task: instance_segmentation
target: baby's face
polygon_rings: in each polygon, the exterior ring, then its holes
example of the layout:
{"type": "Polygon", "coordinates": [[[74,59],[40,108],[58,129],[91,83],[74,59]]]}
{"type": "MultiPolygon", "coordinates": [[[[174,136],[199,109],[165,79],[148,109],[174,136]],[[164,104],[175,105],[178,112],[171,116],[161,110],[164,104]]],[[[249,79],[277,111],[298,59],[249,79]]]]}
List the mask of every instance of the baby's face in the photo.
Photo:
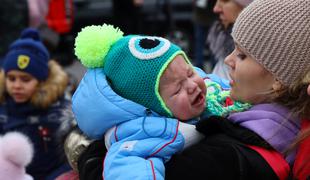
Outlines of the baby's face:
{"type": "Polygon", "coordinates": [[[191,65],[187,64],[182,55],[178,55],[168,66],[164,72],[160,79],[159,86],[159,91],[162,98],[166,105],[170,110],[175,117],[181,120],[188,120],[195,117],[199,116],[203,112],[205,108],[205,103],[206,87],[204,81],[193,69],[191,65]]]}

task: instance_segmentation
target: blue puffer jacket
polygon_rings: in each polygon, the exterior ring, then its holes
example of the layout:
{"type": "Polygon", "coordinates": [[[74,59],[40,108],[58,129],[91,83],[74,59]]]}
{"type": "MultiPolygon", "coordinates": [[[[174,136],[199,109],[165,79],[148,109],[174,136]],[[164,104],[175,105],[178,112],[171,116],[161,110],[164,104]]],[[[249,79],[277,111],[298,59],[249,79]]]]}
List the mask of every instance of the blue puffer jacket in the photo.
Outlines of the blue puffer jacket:
{"type": "MultiPolygon", "coordinates": [[[[73,97],[73,110],[80,129],[90,137],[94,139],[102,139],[105,133],[109,130],[111,135],[109,141],[110,146],[104,162],[104,171],[103,175],[105,180],[113,179],[144,179],[164,179],[164,163],[174,154],[184,148],[186,137],[190,134],[191,138],[196,132],[194,125],[187,124],[180,122],[176,119],[163,117],[139,104],[123,98],[115,93],[111,88],[106,79],[103,69],[89,69],[83,78],[73,97]],[[188,131],[195,131],[190,133],[188,131]]],[[[201,76],[206,76],[202,71],[198,71],[201,76]]]]}

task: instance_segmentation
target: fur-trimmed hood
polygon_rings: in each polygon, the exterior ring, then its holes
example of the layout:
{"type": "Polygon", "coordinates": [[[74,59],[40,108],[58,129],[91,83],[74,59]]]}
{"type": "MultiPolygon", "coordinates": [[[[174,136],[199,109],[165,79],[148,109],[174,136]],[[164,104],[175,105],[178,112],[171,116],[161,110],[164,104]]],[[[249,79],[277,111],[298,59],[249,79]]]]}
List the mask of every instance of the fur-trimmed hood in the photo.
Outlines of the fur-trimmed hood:
{"type": "MultiPolygon", "coordinates": [[[[39,83],[37,90],[34,94],[31,99],[31,103],[35,106],[41,108],[47,108],[62,96],[63,96],[67,87],[68,83],[68,76],[64,70],[62,68],[56,61],[52,60],[50,60],[48,64],[49,72],[48,78],[46,80],[39,83]]],[[[0,102],[6,101],[5,100],[5,96],[6,92],[5,85],[5,75],[3,70],[1,70],[0,77],[0,102]]]]}

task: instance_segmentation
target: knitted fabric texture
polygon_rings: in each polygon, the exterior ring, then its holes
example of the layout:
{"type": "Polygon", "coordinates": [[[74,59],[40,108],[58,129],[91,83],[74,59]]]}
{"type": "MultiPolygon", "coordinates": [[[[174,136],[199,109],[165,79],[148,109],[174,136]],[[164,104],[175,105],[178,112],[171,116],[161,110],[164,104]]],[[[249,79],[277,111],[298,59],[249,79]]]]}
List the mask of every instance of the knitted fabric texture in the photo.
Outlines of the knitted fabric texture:
{"type": "Polygon", "coordinates": [[[239,47],[263,66],[285,85],[289,85],[307,71],[310,70],[310,17],[310,0],[256,0],[242,11],[237,19],[232,32],[232,36],[239,47]]]}
{"type": "Polygon", "coordinates": [[[39,34],[37,30],[31,28],[27,28],[21,33],[21,37],[10,45],[9,50],[4,60],[3,64],[3,68],[6,73],[11,70],[17,70],[26,72],[30,74],[39,80],[45,80],[48,76],[48,67],[49,53],[48,51],[41,41],[39,34]]]}
{"type": "Polygon", "coordinates": [[[251,106],[250,104],[237,101],[232,101],[231,104],[225,104],[225,102],[230,95],[230,91],[228,90],[223,90],[219,84],[213,81],[210,81],[206,80],[205,83],[208,90],[206,96],[206,106],[205,111],[208,115],[212,115],[224,117],[233,112],[239,112],[244,111],[250,108],[251,106]]]}
{"type": "Polygon", "coordinates": [[[83,64],[90,64],[87,62],[83,62],[84,57],[89,57],[88,54],[99,54],[99,57],[90,57],[88,60],[97,65],[90,65],[91,68],[102,67],[112,88],[116,93],[125,98],[140,104],[162,115],[172,117],[173,115],[164,102],[159,93],[159,80],[164,71],[172,60],[178,55],[182,55],[190,65],[190,63],[185,54],[178,46],[165,39],[160,37],[132,35],[116,37],[115,40],[109,42],[111,46],[107,45],[107,41],[102,41],[102,44],[95,44],[93,48],[89,43],[93,37],[95,32],[99,31],[103,33],[100,36],[96,37],[96,41],[101,41],[100,39],[113,36],[114,33],[119,33],[119,29],[111,30],[109,25],[104,25],[102,26],[92,26],[82,30],[76,39],[76,53],[83,64]],[[108,47],[102,53],[96,50],[96,46],[108,47]],[[85,53],[80,53],[80,51],[87,52],[85,53]]]}
{"type": "Polygon", "coordinates": [[[244,7],[248,6],[253,0],[234,0],[235,2],[244,7]]]}

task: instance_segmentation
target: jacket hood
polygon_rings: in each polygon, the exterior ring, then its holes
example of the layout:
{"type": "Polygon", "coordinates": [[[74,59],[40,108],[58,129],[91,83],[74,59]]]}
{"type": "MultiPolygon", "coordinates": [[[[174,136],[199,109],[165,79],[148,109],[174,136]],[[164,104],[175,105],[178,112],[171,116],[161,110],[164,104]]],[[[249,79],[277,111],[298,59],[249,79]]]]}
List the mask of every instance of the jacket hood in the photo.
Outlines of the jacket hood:
{"type": "Polygon", "coordinates": [[[120,96],[113,91],[108,82],[102,68],[97,68],[93,69],[89,69],[84,76],[79,85],[73,96],[72,100],[72,104],[73,112],[77,121],[79,128],[84,132],[91,138],[97,139],[101,139],[106,131],[112,127],[118,124],[123,122],[141,117],[146,115],[146,108],[143,106],[120,96]],[[88,134],[89,131],[92,134],[88,134]]]}

